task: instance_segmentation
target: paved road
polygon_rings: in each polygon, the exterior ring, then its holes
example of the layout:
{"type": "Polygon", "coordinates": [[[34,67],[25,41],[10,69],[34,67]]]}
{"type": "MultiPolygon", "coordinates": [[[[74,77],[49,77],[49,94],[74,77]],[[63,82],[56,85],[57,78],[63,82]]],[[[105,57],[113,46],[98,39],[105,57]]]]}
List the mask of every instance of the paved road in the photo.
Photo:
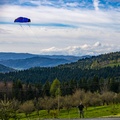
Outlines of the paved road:
{"type": "Polygon", "coordinates": [[[45,120],[120,120],[120,118],[92,118],[88,119],[84,118],[85,119],[42,119],[45,120]]]}

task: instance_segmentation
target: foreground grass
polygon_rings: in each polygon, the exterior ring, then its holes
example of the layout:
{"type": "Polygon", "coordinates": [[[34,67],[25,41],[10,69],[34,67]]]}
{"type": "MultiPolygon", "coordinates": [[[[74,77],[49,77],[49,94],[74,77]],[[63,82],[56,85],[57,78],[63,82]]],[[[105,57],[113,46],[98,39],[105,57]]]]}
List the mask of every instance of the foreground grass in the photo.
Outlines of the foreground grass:
{"type": "MultiPolygon", "coordinates": [[[[95,118],[102,117],[117,116],[117,114],[119,118],[120,116],[120,103],[119,105],[115,105],[103,106],[94,107],[90,107],[86,110],[84,110],[84,114],[85,118],[95,118]]],[[[78,110],[76,110],[75,108],[71,110],[69,114],[69,117],[72,118],[79,118],[79,114],[78,110]]],[[[62,116],[64,115],[61,115],[60,118],[66,118],[62,116]]]]}
{"type": "MultiPolygon", "coordinates": [[[[60,112],[59,112],[56,110],[50,110],[52,111],[48,114],[46,110],[43,110],[39,111],[40,115],[38,116],[36,113],[36,111],[32,113],[27,117],[26,117],[24,113],[21,113],[17,114],[17,117],[21,120],[28,120],[26,119],[33,120],[37,120],[39,118],[43,119],[48,118],[70,118],[68,119],[73,118],[79,118],[79,113],[78,108],[72,108],[68,113],[68,111],[64,109],[60,110],[60,112]]],[[[114,105],[113,104],[111,105],[92,107],[88,107],[88,108],[84,110],[84,114],[85,118],[94,118],[109,117],[120,117],[120,104],[114,105]]]]}

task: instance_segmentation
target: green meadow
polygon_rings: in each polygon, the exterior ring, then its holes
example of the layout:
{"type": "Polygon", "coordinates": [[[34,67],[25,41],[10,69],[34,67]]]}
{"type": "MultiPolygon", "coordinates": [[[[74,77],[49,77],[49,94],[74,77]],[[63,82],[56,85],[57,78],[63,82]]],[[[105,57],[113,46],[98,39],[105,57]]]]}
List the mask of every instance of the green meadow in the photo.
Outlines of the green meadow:
{"type": "MultiPolygon", "coordinates": [[[[17,113],[17,117],[16,118],[20,120],[35,120],[39,119],[41,120],[47,118],[58,118],[62,119],[60,118],[66,119],[64,118],[68,119],[75,118],[79,118],[79,112],[77,106],[76,108],[72,108],[68,111],[65,109],[61,109],[58,113],[58,110],[50,110],[50,111],[49,115],[48,112],[45,110],[41,110],[40,109],[39,114],[38,116],[37,111],[35,111],[30,114],[26,116],[25,113],[17,113]]],[[[114,117],[120,117],[120,104],[110,104],[112,105],[99,106],[93,107],[89,107],[84,109],[84,114],[85,118],[101,118],[106,117],[104,118],[111,117],[109,118],[114,117]]]]}

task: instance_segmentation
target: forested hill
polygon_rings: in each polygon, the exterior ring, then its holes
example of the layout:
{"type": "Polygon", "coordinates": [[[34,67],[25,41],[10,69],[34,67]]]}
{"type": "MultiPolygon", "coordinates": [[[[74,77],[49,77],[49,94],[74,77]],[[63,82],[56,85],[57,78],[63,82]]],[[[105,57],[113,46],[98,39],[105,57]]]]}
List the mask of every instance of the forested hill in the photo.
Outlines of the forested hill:
{"type": "Polygon", "coordinates": [[[97,69],[107,67],[111,67],[120,65],[120,52],[113,52],[113,53],[98,55],[100,56],[94,56],[89,58],[81,59],[76,62],[69,64],[63,65],[62,67],[62,65],[58,67],[69,68],[74,68],[89,69],[97,69]]]}
{"type": "Polygon", "coordinates": [[[10,72],[11,71],[12,72],[16,70],[13,69],[0,64],[0,72],[5,73],[6,72],[10,72]]]}
{"type": "Polygon", "coordinates": [[[120,52],[115,52],[117,53],[111,53],[94,57],[90,58],[83,59],[78,61],[78,62],[73,63],[55,67],[50,67],[44,68],[46,67],[39,67],[33,68],[26,70],[13,72],[2,74],[1,72],[0,77],[1,82],[2,80],[11,81],[21,80],[22,82],[33,83],[44,83],[47,81],[53,82],[52,81],[56,78],[57,78],[61,81],[65,81],[76,80],[76,81],[83,80],[89,82],[87,81],[93,80],[94,76],[97,76],[98,79],[110,80],[119,81],[120,83],[120,52]],[[95,69],[98,68],[100,69],[95,69]],[[90,69],[91,68],[93,69],[90,69]]]}

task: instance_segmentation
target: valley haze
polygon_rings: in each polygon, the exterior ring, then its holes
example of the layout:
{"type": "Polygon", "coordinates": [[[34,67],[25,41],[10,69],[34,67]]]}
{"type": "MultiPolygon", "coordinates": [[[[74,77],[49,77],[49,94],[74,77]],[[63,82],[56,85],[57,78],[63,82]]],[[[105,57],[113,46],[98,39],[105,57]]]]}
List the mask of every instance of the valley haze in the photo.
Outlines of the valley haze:
{"type": "Polygon", "coordinates": [[[88,57],[91,57],[89,56],[73,56],[57,55],[40,55],[36,54],[24,53],[10,53],[0,52],[0,64],[14,69],[19,70],[28,69],[32,67],[52,67],[57,66],[63,64],[74,62],[75,62],[80,59],[88,57]]]}

